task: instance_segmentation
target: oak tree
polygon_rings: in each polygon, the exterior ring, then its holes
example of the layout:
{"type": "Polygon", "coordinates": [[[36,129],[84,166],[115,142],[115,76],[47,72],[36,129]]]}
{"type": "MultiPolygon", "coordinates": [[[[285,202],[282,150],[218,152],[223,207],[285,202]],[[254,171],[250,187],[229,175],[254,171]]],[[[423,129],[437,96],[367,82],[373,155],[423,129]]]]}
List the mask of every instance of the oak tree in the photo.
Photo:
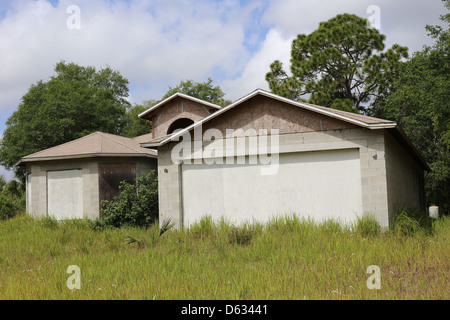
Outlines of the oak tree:
{"type": "MultiPolygon", "coordinates": [[[[108,67],[98,70],[93,67],[85,67],[62,61],[55,65],[55,74],[47,81],[41,80],[31,86],[23,96],[17,110],[8,118],[0,147],[0,164],[9,169],[23,156],[76,139],[96,131],[101,131],[114,134],[120,134],[125,124],[124,120],[127,108],[130,104],[126,99],[128,95],[128,80],[115,71],[108,67]]],[[[18,177],[22,178],[21,168],[14,168],[18,177]]]]}

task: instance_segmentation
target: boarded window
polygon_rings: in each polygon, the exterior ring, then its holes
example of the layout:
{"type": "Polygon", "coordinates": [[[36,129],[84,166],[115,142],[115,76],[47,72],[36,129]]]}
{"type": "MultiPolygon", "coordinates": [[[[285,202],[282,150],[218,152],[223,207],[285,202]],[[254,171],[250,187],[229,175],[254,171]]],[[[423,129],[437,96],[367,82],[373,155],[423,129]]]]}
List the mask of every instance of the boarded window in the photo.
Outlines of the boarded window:
{"type": "Polygon", "coordinates": [[[105,199],[109,201],[113,200],[115,196],[119,195],[121,191],[120,184],[123,181],[133,184],[135,183],[136,175],[136,163],[99,163],[99,192],[100,208],[103,209],[102,203],[105,199]]]}

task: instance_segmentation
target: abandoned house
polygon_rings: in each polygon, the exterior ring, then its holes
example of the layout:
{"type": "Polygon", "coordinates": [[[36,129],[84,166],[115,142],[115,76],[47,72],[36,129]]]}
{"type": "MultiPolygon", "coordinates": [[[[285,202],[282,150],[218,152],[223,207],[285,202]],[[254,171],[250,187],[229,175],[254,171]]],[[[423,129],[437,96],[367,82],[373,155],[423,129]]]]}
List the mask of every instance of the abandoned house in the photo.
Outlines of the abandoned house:
{"type": "Polygon", "coordinates": [[[273,216],[294,214],[319,220],[331,218],[350,223],[365,214],[373,214],[381,226],[386,227],[397,206],[404,205],[425,209],[423,172],[429,167],[395,122],[293,101],[262,90],[255,91],[229,105],[207,115],[201,119],[190,118],[187,107],[201,110],[198,102],[181,95],[175,95],[138,116],[155,122],[152,139],[140,146],[158,150],[159,215],[161,220],[169,218],[179,226],[187,227],[207,214],[216,220],[224,217],[232,223],[259,221],[264,223],[273,216]],[[181,131],[173,132],[167,128],[184,118],[191,119],[193,123],[181,131]],[[268,135],[258,135],[265,129],[268,135]],[[275,137],[269,133],[276,132],[275,137]]]}
{"type": "Polygon", "coordinates": [[[265,222],[278,215],[296,215],[317,220],[334,219],[344,222],[354,222],[357,218],[367,214],[374,215],[381,227],[387,227],[397,207],[403,205],[425,210],[423,174],[429,167],[398,125],[394,122],[295,101],[258,89],[224,108],[180,93],[175,94],[142,113],[138,117],[152,121],[152,133],[132,139],[98,133],[24,157],[19,163],[27,167],[27,209],[31,214],[44,215],[48,213],[61,218],[98,216],[100,200],[108,198],[118,190],[103,181],[124,179],[157,166],[160,222],[169,217],[178,227],[188,227],[206,214],[216,220],[224,218],[233,223],[258,221],[265,222]]]}

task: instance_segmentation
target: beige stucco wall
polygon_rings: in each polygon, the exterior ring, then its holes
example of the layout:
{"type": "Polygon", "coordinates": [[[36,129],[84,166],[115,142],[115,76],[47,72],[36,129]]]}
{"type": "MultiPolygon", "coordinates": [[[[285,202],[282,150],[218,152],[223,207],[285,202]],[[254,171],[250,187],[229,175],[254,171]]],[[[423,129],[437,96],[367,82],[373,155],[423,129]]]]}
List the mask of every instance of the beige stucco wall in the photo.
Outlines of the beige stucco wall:
{"type": "Polygon", "coordinates": [[[411,156],[399,142],[395,138],[392,134],[386,131],[385,136],[386,162],[386,173],[388,185],[388,200],[389,216],[391,219],[399,207],[406,206],[412,209],[417,209],[425,212],[424,183],[424,172],[422,168],[411,156]]]}
{"type": "MultiPolygon", "coordinates": [[[[384,136],[384,130],[371,130],[359,128],[355,129],[336,130],[283,134],[279,136],[279,153],[305,152],[327,150],[355,149],[359,150],[361,178],[362,214],[372,214],[383,228],[389,225],[388,191],[386,173],[386,166],[384,136]]],[[[183,227],[183,206],[181,176],[181,165],[173,163],[171,156],[172,149],[177,143],[172,142],[158,149],[158,169],[160,216],[160,221],[169,218],[179,227],[183,227]]],[[[225,140],[218,140],[211,143],[226,145],[225,140]]],[[[203,148],[212,142],[202,141],[203,148]]],[[[237,139],[249,139],[247,137],[237,139]]],[[[247,182],[251,184],[252,180],[247,182]]]]}
{"type": "Polygon", "coordinates": [[[136,163],[136,173],[139,175],[150,170],[156,170],[156,159],[146,158],[119,158],[76,159],[74,160],[61,160],[38,162],[31,162],[26,165],[26,172],[31,176],[31,188],[27,182],[27,212],[34,217],[41,217],[47,215],[47,172],[52,171],[78,169],[82,169],[83,201],[83,214],[85,218],[95,218],[99,216],[99,192],[98,169],[98,164],[102,162],[119,162],[136,163]]]}

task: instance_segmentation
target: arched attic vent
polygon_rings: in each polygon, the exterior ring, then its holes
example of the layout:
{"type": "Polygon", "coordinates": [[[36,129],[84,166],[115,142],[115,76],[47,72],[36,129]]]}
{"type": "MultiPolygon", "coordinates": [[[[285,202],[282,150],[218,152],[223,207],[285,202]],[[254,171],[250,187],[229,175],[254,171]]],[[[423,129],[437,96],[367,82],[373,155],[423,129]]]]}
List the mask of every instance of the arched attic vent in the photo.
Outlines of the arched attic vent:
{"type": "Polygon", "coordinates": [[[194,121],[188,118],[182,118],[175,120],[169,127],[167,133],[168,134],[172,134],[175,130],[180,129],[186,128],[187,127],[194,123],[194,121]]]}

